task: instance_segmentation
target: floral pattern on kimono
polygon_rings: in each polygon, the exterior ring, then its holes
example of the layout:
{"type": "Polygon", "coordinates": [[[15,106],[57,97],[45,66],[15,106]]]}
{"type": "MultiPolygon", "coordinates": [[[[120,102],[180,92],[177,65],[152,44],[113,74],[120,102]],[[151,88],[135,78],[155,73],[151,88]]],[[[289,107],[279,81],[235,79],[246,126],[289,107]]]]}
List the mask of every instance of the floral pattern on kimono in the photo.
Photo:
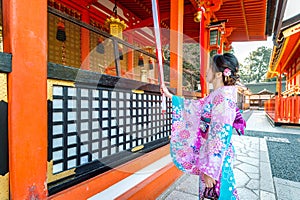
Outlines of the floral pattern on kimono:
{"type": "Polygon", "coordinates": [[[233,176],[232,165],[234,154],[234,149],[231,142],[232,130],[232,126],[236,116],[236,98],[237,92],[235,86],[225,86],[218,89],[205,98],[198,100],[190,100],[181,98],[177,96],[173,96],[172,101],[173,107],[172,132],[170,144],[171,155],[176,166],[183,171],[192,174],[200,175],[200,179],[199,194],[202,194],[205,186],[202,178],[205,173],[216,180],[217,180],[216,191],[220,195],[219,199],[238,199],[237,193],[235,187],[235,181],[233,176]],[[200,122],[206,118],[210,118],[209,128],[206,132],[201,131],[200,122]]]}

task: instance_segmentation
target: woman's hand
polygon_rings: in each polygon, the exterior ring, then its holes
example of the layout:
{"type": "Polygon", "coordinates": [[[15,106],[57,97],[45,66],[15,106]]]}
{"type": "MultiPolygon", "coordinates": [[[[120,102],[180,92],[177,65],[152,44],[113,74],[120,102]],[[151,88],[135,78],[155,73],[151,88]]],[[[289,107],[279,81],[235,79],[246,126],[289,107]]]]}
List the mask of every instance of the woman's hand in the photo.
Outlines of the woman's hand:
{"type": "Polygon", "coordinates": [[[206,186],[208,188],[212,188],[216,183],[216,181],[212,178],[209,176],[205,174],[203,174],[203,178],[206,186]]]}
{"type": "Polygon", "coordinates": [[[161,93],[163,94],[164,93],[166,97],[170,98],[171,100],[173,95],[169,92],[168,88],[164,85],[162,85],[161,88],[161,93]]]}

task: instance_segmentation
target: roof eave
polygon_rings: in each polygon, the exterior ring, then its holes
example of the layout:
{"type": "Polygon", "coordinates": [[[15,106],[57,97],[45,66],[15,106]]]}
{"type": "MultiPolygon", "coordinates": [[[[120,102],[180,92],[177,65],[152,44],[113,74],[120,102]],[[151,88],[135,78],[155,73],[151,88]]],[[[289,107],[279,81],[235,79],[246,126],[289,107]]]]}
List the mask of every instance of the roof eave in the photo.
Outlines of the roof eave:
{"type": "MultiPolygon", "coordinates": [[[[274,34],[273,39],[274,44],[276,45],[277,43],[277,39],[280,33],[281,28],[282,26],[282,22],[284,15],[287,3],[287,0],[277,0],[277,4],[275,8],[275,14],[273,20],[273,28],[272,30],[274,34]]],[[[270,34],[272,34],[271,32],[270,34]]]]}

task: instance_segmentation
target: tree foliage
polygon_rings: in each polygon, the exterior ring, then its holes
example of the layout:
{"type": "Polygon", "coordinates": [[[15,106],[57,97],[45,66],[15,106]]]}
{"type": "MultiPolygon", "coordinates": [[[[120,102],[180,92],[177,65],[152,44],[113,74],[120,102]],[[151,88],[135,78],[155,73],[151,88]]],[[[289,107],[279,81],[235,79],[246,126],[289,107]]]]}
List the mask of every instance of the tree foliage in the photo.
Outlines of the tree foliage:
{"type": "Polygon", "coordinates": [[[272,49],[265,46],[260,46],[262,47],[257,48],[257,50],[251,52],[247,58],[245,59],[243,64],[241,64],[240,69],[240,77],[241,81],[245,83],[249,83],[260,82],[265,81],[265,76],[268,69],[270,57],[271,55],[272,49]]]}
{"type": "MultiPolygon", "coordinates": [[[[183,46],[182,58],[183,62],[182,64],[183,68],[183,72],[182,76],[183,80],[183,86],[188,89],[193,91],[197,89],[196,86],[198,80],[199,82],[200,78],[200,60],[199,55],[200,53],[199,44],[195,43],[184,43],[183,46]]],[[[164,51],[164,56],[165,60],[164,65],[164,75],[165,81],[170,81],[170,65],[169,67],[170,59],[170,55],[169,46],[167,46],[164,51]]]]}

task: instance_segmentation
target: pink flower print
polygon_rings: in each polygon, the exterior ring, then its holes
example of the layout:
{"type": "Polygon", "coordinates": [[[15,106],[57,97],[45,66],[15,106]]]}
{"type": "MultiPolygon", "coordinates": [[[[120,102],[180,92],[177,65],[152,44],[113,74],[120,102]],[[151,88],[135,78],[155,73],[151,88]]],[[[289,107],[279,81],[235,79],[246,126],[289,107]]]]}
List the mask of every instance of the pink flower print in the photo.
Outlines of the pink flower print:
{"type": "Polygon", "coordinates": [[[184,122],[180,121],[177,121],[173,123],[175,129],[183,129],[184,127],[184,122]]]}
{"type": "Polygon", "coordinates": [[[179,136],[184,139],[186,139],[190,137],[190,132],[187,130],[182,130],[181,132],[180,130],[179,136]]]}
{"type": "Polygon", "coordinates": [[[226,68],[223,73],[223,75],[228,77],[229,76],[232,74],[230,69],[228,68],[226,68]]]}
{"type": "Polygon", "coordinates": [[[191,127],[193,124],[193,122],[191,121],[187,121],[186,124],[187,127],[191,127]]]}
{"type": "Polygon", "coordinates": [[[176,129],[174,125],[172,125],[172,131],[173,133],[176,129]]]}
{"type": "Polygon", "coordinates": [[[217,155],[220,154],[221,150],[222,150],[223,144],[221,140],[219,140],[221,139],[217,137],[215,138],[209,142],[208,151],[209,153],[217,155]]]}
{"type": "Polygon", "coordinates": [[[202,174],[201,173],[200,169],[196,167],[195,167],[192,169],[193,173],[193,174],[198,175],[202,174]]]}
{"type": "Polygon", "coordinates": [[[232,109],[236,107],[236,105],[233,101],[229,101],[229,103],[228,103],[230,108],[232,109]]]}
{"type": "Polygon", "coordinates": [[[201,108],[204,104],[204,100],[200,101],[202,100],[199,100],[199,104],[201,108]]]}
{"type": "Polygon", "coordinates": [[[193,153],[193,149],[189,147],[188,147],[183,150],[189,155],[193,153]]]}
{"type": "Polygon", "coordinates": [[[186,112],[182,112],[182,117],[185,118],[188,116],[186,112]]]}
{"type": "Polygon", "coordinates": [[[215,124],[214,129],[214,131],[218,133],[219,132],[221,132],[223,127],[222,126],[220,123],[216,123],[218,124],[215,124]]]}
{"type": "Polygon", "coordinates": [[[186,154],[183,150],[179,150],[178,152],[177,150],[177,155],[180,157],[185,157],[186,155],[186,154]]]}
{"type": "Polygon", "coordinates": [[[217,105],[223,102],[224,100],[224,99],[223,95],[218,95],[214,98],[213,103],[213,104],[217,105]]]}
{"type": "Polygon", "coordinates": [[[182,164],[185,169],[191,169],[192,168],[192,164],[188,162],[185,162],[183,163],[182,164]]]}

